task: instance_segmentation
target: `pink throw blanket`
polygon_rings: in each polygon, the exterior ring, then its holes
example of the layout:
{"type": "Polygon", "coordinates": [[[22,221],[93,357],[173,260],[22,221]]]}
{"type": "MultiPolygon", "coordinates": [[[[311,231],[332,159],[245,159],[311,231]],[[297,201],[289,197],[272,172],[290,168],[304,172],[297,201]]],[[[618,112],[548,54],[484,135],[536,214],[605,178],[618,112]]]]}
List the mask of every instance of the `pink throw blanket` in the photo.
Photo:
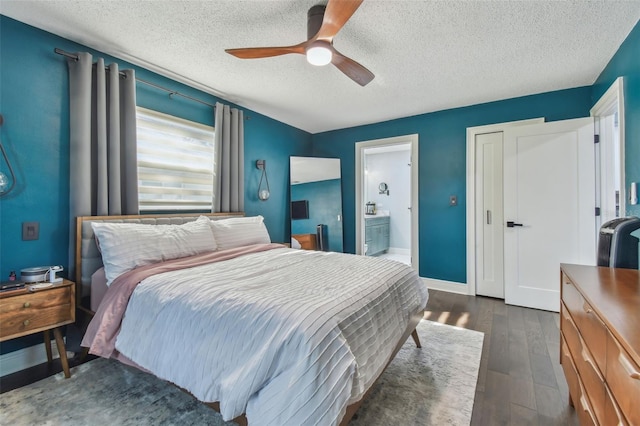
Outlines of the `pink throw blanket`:
{"type": "Polygon", "coordinates": [[[198,266],[230,259],[247,254],[285,247],[281,244],[272,243],[268,244],[258,244],[185,257],[140,267],[123,274],[114,280],[107,291],[103,300],[88,327],[81,345],[89,348],[89,353],[107,358],[113,357],[118,358],[122,357],[115,348],[115,343],[128,302],[135,288],[141,281],[150,276],[161,273],[198,266]]]}

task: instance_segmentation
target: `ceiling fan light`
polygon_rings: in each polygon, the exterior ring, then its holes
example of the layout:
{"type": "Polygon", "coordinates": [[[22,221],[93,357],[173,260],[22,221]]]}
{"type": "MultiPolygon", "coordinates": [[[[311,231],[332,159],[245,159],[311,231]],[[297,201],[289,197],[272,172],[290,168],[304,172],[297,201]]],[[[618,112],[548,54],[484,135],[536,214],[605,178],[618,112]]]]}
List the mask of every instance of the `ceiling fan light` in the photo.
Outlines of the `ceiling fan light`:
{"type": "Polygon", "coordinates": [[[330,63],[332,59],[332,52],[327,48],[323,46],[314,46],[307,49],[306,54],[307,60],[310,64],[318,66],[322,66],[326,65],[330,63]]]}

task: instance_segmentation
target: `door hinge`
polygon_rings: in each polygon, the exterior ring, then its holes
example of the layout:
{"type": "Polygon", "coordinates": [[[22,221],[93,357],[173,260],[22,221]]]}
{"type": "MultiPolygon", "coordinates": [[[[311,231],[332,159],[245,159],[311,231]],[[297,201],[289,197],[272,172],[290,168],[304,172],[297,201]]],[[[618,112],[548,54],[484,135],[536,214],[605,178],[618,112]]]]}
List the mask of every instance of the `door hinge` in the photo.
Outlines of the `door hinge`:
{"type": "Polygon", "coordinates": [[[597,144],[600,142],[600,135],[596,134],[594,134],[594,143],[597,144]]]}
{"type": "Polygon", "coordinates": [[[595,216],[597,217],[601,215],[601,208],[599,207],[595,207],[595,216]]]}

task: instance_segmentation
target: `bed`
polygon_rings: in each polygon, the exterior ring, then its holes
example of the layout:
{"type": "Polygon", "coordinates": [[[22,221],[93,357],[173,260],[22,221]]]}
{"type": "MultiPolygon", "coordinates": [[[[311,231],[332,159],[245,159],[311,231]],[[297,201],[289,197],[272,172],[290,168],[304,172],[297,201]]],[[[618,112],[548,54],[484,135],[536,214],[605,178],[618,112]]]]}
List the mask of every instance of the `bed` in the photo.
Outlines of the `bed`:
{"type": "Polygon", "coordinates": [[[422,317],[429,294],[415,271],[406,265],[383,259],[339,253],[297,250],[272,242],[261,217],[195,216],[160,215],[140,217],[78,217],[77,273],[79,286],[90,287],[90,277],[103,270],[108,286],[82,342],[95,355],[120,359],[174,384],[220,411],[224,419],[246,424],[346,424],[389,362],[410,334],[420,347],[415,328],[422,317]]]}

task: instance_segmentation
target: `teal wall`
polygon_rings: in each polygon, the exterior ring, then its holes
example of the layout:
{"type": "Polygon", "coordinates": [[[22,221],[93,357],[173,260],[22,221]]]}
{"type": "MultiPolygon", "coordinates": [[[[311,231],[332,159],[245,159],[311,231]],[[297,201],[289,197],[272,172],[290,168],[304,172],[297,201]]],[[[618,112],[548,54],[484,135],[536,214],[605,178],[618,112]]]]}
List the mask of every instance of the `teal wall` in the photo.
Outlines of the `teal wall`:
{"type": "MultiPolygon", "coordinates": [[[[419,115],[380,123],[312,135],[254,112],[244,110],[249,119],[245,123],[245,210],[247,215],[263,214],[273,241],[287,241],[289,236],[289,155],[341,158],[342,162],[344,248],[345,252],[355,252],[355,142],[416,133],[419,137],[419,157],[420,261],[420,276],[464,283],[466,279],[465,189],[466,181],[466,127],[540,117],[552,121],[587,116],[591,107],[618,75],[625,75],[626,141],[626,182],[640,182],[640,31],[637,24],[593,86],[583,87],[419,115]],[[271,193],[270,199],[262,203],[256,196],[259,174],[255,166],[256,159],[266,159],[271,193]],[[449,195],[458,195],[459,204],[455,208],[448,205],[449,195]]],[[[68,51],[87,51],[118,62],[121,68],[133,67],[139,77],[211,103],[217,101],[215,97],[57,36],[0,16],[0,111],[6,118],[0,136],[19,178],[15,191],[0,200],[0,279],[4,280],[10,271],[36,265],[61,264],[68,268],[67,259],[69,227],[68,223],[69,131],[67,66],[64,58],[52,52],[55,47],[68,51]],[[21,222],[40,221],[40,238],[36,241],[21,241],[21,222]]],[[[207,124],[214,124],[211,108],[176,97],[171,99],[165,93],[139,84],[137,92],[139,105],[207,124]]],[[[16,349],[7,349],[13,342],[2,344],[2,353],[16,349]]],[[[629,208],[634,215],[640,214],[639,206],[629,208]]],[[[4,162],[0,160],[0,170],[7,172],[4,162]]]]}
{"type": "MultiPolygon", "coordinates": [[[[0,280],[6,280],[10,271],[32,266],[58,264],[68,268],[69,212],[69,153],[69,119],[68,76],[66,59],[54,53],[56,47],[69,52],[86,51],[105,58],[106,62],[117,62],[121,68],[135,68],[137,77],[213,104],[220,99],[83,46],[0,15],[0,111],[6,120],[0,131],[0,137],[17,175],[17,186],[11,193],[0,200],[0,280]],[[37,241],[21,241],[21,224],[26,221],[40,222],[40,235],[37,241]]],[[[306,156],[311,154],[311,134],[245,109],[245,115],[249,117],[245,122],[245,211],[247,215],[263,214],[273,241],[288,241],[289,232],[288,205],[289,155],[306,156]],[[255,166],[256,159],[266,159],[271,191],[270,199],[263,202],[256,197],[260,173],[255,166]]],[[[141,106],[214,126],[214,113],[211,107],[177,97],[170,98],[167,93],[142,84],[137,84],[137,103],[141,106]]],[[[29,339],[2,343],[2,354],[28,345],[29,339]]],[[[0,170],[8,174],[4,160],[0,160],[0,170]]],[[[41,336],[32,336],[32,342],[41,342],[41,336]]]]}
{"type": "MultiPolygon", "coordinates": [[[[631,182],[637,182],[640,186],[640,23],[638,23],[625,40],[598,78],[593,86],[592,95],[592,104],[596,103],[614,81],[620,76],[624,76],[625,140],[625,187],[628,192],[631,182]]],[[[640,205],[630,206],[627,201],[626,214],[640,217],[640,205]]]]}
{"type": "Polygon", "coordinates": [[[338,220],[338,216],[342,215],[341,194],[341,179],[327,180],[294,185],[291,186],[291,201],[308,200],[309,210],[309,219],[299,219],[291,221],[291,234],[295,234],[316,233],[316,225],[321,224],[327,225],[329,251],[343,252],[343,239],[342,222],[338,220]]]}
{"type": "Polygon", "coordinates": [[[419,248],[419,276],[455,282],[466,283],[466,128],[470,127],[510,121],[542,117],[549,121],[588,116],[591,103],[591,87],[582,87],[537,95],[442,111],[363,126],[317,134],[313,135],[314,156],[339,157],[342,161],[344,229],[345,251],[355,253],[355,142],[412,134],[419,134],[419,219],[420,223],[419,248]],[[449,195],[458,196],[458,205],[454,207],[449,206],[449,195]]]}

